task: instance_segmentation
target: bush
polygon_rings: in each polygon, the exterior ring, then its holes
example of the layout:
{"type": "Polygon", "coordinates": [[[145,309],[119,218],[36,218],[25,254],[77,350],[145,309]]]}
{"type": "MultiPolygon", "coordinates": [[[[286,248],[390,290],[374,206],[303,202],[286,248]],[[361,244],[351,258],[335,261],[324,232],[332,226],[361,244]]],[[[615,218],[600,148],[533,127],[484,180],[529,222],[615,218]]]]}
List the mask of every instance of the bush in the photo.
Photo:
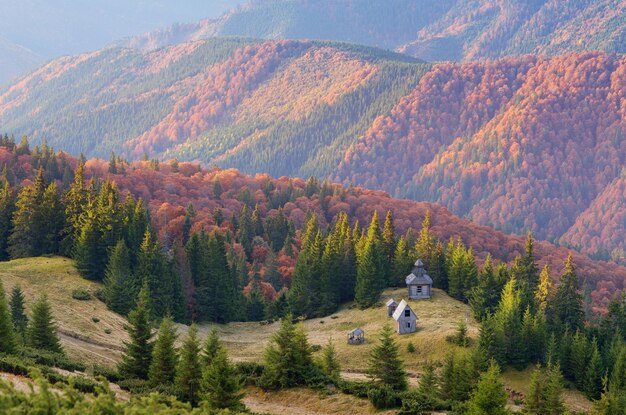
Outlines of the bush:
{"type": "Polygon", "coordinates": [[[416,415],[429,414],[433,411],[441,411],[450,409],[448,405],[445,402],[431,396],[422,393],[414,390],[405,392],[400,397],[402,403],[399,415],[416,415]]]}
{"type": "Polygon", "coordinates": [[[110,334],[112,333],[112,330],[108,328],[104,330],[104,333],[109,335],[110,334]]]}
{"type": "Polygon", "coordinates": [[[92,316],[92,321],[95,323],[99,323],[100,321],[100,319],[99,318],[94,316],[93,318],[92,316]]]}
{"type": "Polygon", "coordinates": [[[98,288],[94,293],[94,297],[103,303],[106,302],[106,299],[104,291],[102,288],[98,288]]]}
{"type": "Polygon", "coordinates": [[[147,380],[139,379],[125,379],[118,382],[117,383],[121,389],[126,390],[134,394],[144,394],[148,393],[152,391],[152,387],[147,380]]]}
{"type": "Polygon", "coordinates": [[[117,370],[105,366],[99,365],[94,365],[93,370],[93,377],[103,377],[110,382],[117,383],[122,379],[121,376],[117,370]]]}
{"type": "Polygon", "coordinates": [[[311,345],[311,351],[314,353],[319,351],[323,348],[322,347],[321,345],[313,344],[315,345],[311,345]]]}
{"type": "Polygon", "coordinates": [[[265,368],[262,364],[255,362],[238,362],[235,366],[238,373],[241,377],[243,382],[247,385],[257,385],[259,380],[263,373],[265,368]]]}
{"type": "Polygon", "coordinates": [[[365,382],[348,381],[344,380],[337,381],[337,386],[341,392],[346,394],[353,395],[360,398],[368,398],[368,393],[370,388],[370,384],[365,382]]]}
{"type": "Polygon", "coordinates": [[[377,409],[386,409],[393,408],[399,406],[401,402],[399,394],[387,385],[371,387],[368,392],[367,395],[368,398],[377,409]]]}
{"type": "Polygon", "coordinates": [[[411,342],[409,342],[407,346],[407,352],[410,353],[415,353],[416,349],[413,343],[411,342]]]}
{"type": "Polygon", "coordinates": [[[36,363],[30,359],[18,356],[10,355],[0,356],[0,372],[5,372],[20,376],[29,376],[30,368],[36,366],[36,363]]]}
{"type": "Polygon", "coordinates": [[[86,367],[83,363],[77,362],[70,359],[65,355],[44,350],[25,347],[20,350],[21,355],[31,360],[35,363],[46,366],[55,367],[70,371],[85,371],[86,367]]]}
{"type": "Polygon", "coordinates": [[[72,291],[72,298],[81,301],[87,301],[91,299],[91,295],[87,290],[80,288],[82,289],[76,289],[72,291]]]}
{"type": "Polygon", "coordinates": [[[467,326],[465,322],[461,321],[457,327],[456,334],[446,337],[446,340],[450,343],[463,347],[468,347],[470,344],[470,340],[467,334],[467,326]]]}

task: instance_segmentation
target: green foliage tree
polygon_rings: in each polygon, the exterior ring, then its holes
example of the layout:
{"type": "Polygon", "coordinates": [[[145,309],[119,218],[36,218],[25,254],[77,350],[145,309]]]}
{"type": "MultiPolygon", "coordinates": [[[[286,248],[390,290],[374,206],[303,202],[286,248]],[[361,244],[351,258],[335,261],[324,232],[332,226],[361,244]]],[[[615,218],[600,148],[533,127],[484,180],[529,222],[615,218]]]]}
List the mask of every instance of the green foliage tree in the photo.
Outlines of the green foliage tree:
{"type": "Polygon", "coordinates": [[[219,345],[216,350],[210,364],[204,368],[202,379],[202,386],[203,396],[210,408],[217,409],[228,409],[234,411],[238,411],[243,409],[243,405],[241,401],[244,395],[242,391],[242,382],[240,377],[234,366],[229,361],[226,350],[223,346],[219,345]]]}
{"type": "Polygon", "coordinates": [[[28,324],[28,318],[25,311],[25,300],[23,292],[20,286],[16,285],[12,290],[10,300],[11,318],[14,327],[17,333],[24,342],[26,340],[26,336],[28,324]]]}
{"type": "Polygon", "coordinates": [[[181,347],[179,362],[176,370],[175,383],[178,392],[181,399],[195,406],[200,402],[200,397],[202,376],[202,372],[200,364],[200,344],[197,335],[197,327],[193,324],[189,329],[188,333],[181,347]]]}
{"type": "Polygon", "coordinates": [[[137,283],[132,274],[130,255],[124,240],[120,240],[113,249],[110,255],[108,264],[105,272],[104,289],[105,301],[109,309],[123,315],[127,315],[133,307],[137,292],[139,288],[137,283]]]}
{"type": "Polygon", "coordinates": [[[468,403],[467,415],[504,415],[509,413],[506,409],[507,399],[507,395],[500,377],[500,370],[496,362],[492,360],[488,369],[485,373],[481,374],[480,379],[468,403]]]}
{"type": "Polygon", "coordinates": [[[308,222],[302,240],[302,247],[297,260],[292,278],[292,283],[288,297],[290,308],[293,314],[299,316],[311,316],[317,315],[321,293],[321,251],[320,253],[321,233],[317,224],[317,219],[314,214],[308,222]]]}
{"type": "Polygon", "coordinates": [[[524,404],[523,412],[527,414],[538,415],[560,415],[566,412],[562,399],[562,376],[558,366],[549,365],[546,369],[538,366],[533,370],[530,381],[529,391],[526,397],[524,404]]]}
{"type": "Polygon", "coordinates": [[[175,347],[177,336],[171,316],[165,316],[160,325],[158,335],[153,348],[151,361],[148,373],[148,380],[153,386],[170,384],[174,381],[178,360],[178,356],[175,347]]]}
{"type": "Polygon", "coordinates": [[[337,358],[333,340],[330,338],[327,344],[324,348],[320,364],[323,373],[332,379],[339,380],[341,368],[340,364],[337,358]]]}
{"type": "Polygon", "coordinates": [[[57,353],[64,353],[56,332],[56,325],[53,318],[51,308],[46,295],[42,294],[33,305],[31,316],[27,330],[27,344],[31,347],[38,349],[46,350],[57,353]]]}
{"type": "Polygon", "coordinates": [[[376,383],[388,386],[394,390],[399,391],[406,390],[408,385],[404,364],[400,358],[398,347],[392,336],[392,329],[387,323],[381,330],[379,336],[379,343],[372,350],[370,354],[368,372],[368,376],[376,383]]]}
{"type": "Polygon", "coordinates": [[[287,315],[281,322],[281,327],[273,336],[265,351],[264,358],[265,369],[262,376],[260,383],[266,389],[288,388],[305,384],[308,376],[313,367],[312,356],[312,352],[302,325],[294,326],[291,315],[287,315]]]}
{"type": "Polygon", "coordinates": [[[119,367],[119,372],[127,378],[147,379],[152,357],[153,344],[150,340],[152,336],[150,321],[150,297],[148,285],[144,284],[140,291],[137,303],[135,307],[129,314],[128,318],[129,324],[127,330],[131,341],[125,344],[125,352],[119,367]]]}
{"type": "Polygon", "coordinates": [[[551,308],[551,314],[553,317],[553,323],[563,328],[568,328],[572,331],[582,328],[584,319],[583,302],[583,298],[579,291],[579,284],[571,254],[570,254],[565,264],[564,272],[561,276],[551,308]]]}
{"type": "Polygon", "coordinates": [[[5,353],[11,353],[15,352],[17,345],[14,326],[6,299],[4,288],[0,279],[0,350],[5,353]]]}
{"type": "Polygon", "coordinates": [[[4,261],[10,259],[9,250],[9,238],[13,229],[12,220],[15,208],[15,198],[14,193],[11,188],[8,181],[4,180],[0,185],[0,261],[4,261]]]}

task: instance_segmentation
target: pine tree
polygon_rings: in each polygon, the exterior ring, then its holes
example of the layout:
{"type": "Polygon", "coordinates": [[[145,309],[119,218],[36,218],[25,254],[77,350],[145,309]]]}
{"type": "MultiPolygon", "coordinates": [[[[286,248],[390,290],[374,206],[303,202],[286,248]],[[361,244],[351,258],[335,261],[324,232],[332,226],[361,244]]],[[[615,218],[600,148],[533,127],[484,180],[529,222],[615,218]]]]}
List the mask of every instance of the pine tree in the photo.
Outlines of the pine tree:
{"type": "Polygon", "coordinates": [[[408,385],[403,363],[399,356],[399,352],[398,347],[392,336],[392,329],[387,323],[380,332],[379,337],[379,343],[371,350],[369,361],[368,375],[374,382],[391,387],[394,390],[399,391],[406,390],[408,385]]]}
{"type": "Polygon", "coordinates": [[[556,292],[552,307],[552,314],[556,324],[574,331],[582,327],[584,318],[583,305],[583,298],[579,291],[579,285],[578,280],[573,263],[571,253],[565,264],[564,272],[561,277],[559,285],[556,292]]]}
{"type": "Polygon", "coordinates": [[[506,409],[507,399],[507,395],[500,377],[500,370],[496,362],[492,361],[486,373],[481,374],[479,382],[468,403],[467,415],[505,415],[509,413],[506,409]]]}
{"type": "Polygon", "coordinates": [[[15,198],[8,181],[4,180],[0,185],[0,261],[4,261],[9,259],[9,238],[11,234],[13,225],[12,224],[12,219],[15,208],[15,198]]]}
{"type": "Polygon", "coordinates": [[[202,373],[200,363],[200,345],[197,336],[197,327],[193,324],[189,329],[187,336],[180,350],[180,357],[176,372],[175,384],[181,399],[195,406],[200,402],[200,389],[202,378],[202,373]]]}
{"type": "Polygon", "coordinates": [[[120,240],[113,249],[110,255],[108,264],[105,272],[104,287],[105,301],[109,309],[122,315],[127,315],[132,308],[139,288],[132,274],[129,251],[124,241],[120,240]]]}
{"type": "Polygon", "coordinates": [[[545,314],[548,307],[548,303],[551,299],[553,292],[553,285],[550,274],[550,267],[547,263],[542,270],[539,276],[539,282],[534,296],[535,300],[535,306],[538,311],[545,314]]]}
{"type": "Polygon", "coordinates": [[[238,411],[243,409],[243,404],[240,402],[244,395],[242,392],[242,381],[236,369],[230,362],[225,348],[219,345],[209,365],[205,367],[202,377],[202,388],[206,402],[208,403],[210,408],[217,409],[228,409],[234,411],[238,411]]]}
{"type": "Polygon", "coordinates": [[[573,380],[579,390],[584,390],[590,353],[589,352],[589,343],[584,333],[579,330],[573,337],[571,343],[571,351],[568,364],[568,371],[572,380],[573,380]]]}
{"type": "Polygon", "coordinates": [[[363,309],[374,305],[378,300],[381,292],[378,280],[380,276],[378,268],[376,265],[375,252],[375,245],[372,243],[367,243],[361,255],[358,259],[357,266],[357,278],[355,290],[355,300],[358,306],[363,309]]]}
{"type": "Polygon", "coordinates": [[[281,327],[273,336],[265,351],[264,358],[265,369],[261,378],[260,383],[265,389],[273,389],[293,387],[305,384],[307,376],[313,366],[312,358],[311,356],[312,352],[301,324],[297,326],[293,325],[291,315],[287,315],[281,322],[281,327]]]}
{"type": "Polygon", "coordinates": [[[589,359],[584,382],[584,391],[589,399],[596,400],[600,398],[603,386],[603,377],[605,372],[603,367],[602,358],[599,351],[597,340],[594,338],[590,345],[589,359]]]}
{"type": "Polygon", "coordinates": [[[9,354],[15,352],[17,345],[14,326],[6,299],[4,288],[0,279],[0,352],[9,354]]]}
{"type": "Polygon", "coordinates": [[[25,311],[25,300],[23,292],[20,286],[16,285],[12,290],[10,300],[11,318],[15,329],[17,333],[21,336],[22,340],[26,340],[26,335],[28,324],[28,318],[25,311]]]}
{"type": "Polygon", "coordinates": [[[154,344],[152,355],[152,359],[148,373],[148,379],[151,384],[155,386],[160,385],[168,385],[172,383],[174,379],[178,359],[177,352],[174,346],[177,336],[171,316],[165,316],[160,325],[158,336],[154,344]]]}
{"type": "Polygon", "coordinates": [[[265,269],[264,280],[271,284],[274,289],[278,292],[283,288],[282,276],[278,268],[278,262],[277,257],[273,250],[270,250],[267,255],[265,263],[265,269]]]}
{"type": "Polygon", "coordinates": [[[119,371],[127,378],[132,378],[147,379],[149,369],[151,361],[153,345],[150,341],[152,336],[150,322],[150,295],[148,287],[145,283],[140,291],[136,306],[130,313],[128,317],[129,325],[127,329],[130,337],[130,342],[125,344],[126,349],[122,361],[119,366],[119,371]]]}
{"type": "Polygon", "coordinates": [[[202,360],[203,365],[207,367],[211,365],[220,348],[222,347],[217,331],[214,327],[209,334],[205,342],[202,355],[202,360]]]}
{"type": "Polygon", "coordinates": [[[57,353],[64,353],[56,332],[57,328],[53,318],[51,308],[46,295],[42,294],[35,303],[32,308],[32,312],[27,332],[27,344],[33,348],[46,350],[57,353]]]}
{"type": "Polygon", "coordinates": [[[322,372],[329,377],[334,380],[339,380],[341,368],[336,355],[334,344],[332,338],[331,338],[323,349],[323,353],[321,363],[322,372]]]}

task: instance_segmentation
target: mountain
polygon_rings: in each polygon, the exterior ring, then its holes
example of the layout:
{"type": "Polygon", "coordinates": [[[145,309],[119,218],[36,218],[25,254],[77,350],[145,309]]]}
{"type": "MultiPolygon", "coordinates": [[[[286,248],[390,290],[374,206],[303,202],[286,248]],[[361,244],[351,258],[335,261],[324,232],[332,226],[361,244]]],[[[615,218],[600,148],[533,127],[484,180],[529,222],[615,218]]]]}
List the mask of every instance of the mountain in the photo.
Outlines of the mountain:
{"type": "Polygon", "coordinates": [[[598,217],[625,209],[619,183],[626,156],[624,144],[626,57],[601,53],[572,53],[554,58],[524,57],[482,62],[427,64],[393,53],[366,47],[317,41],[258,41],[229,38],[189,42],[151,51],[116,48],[55,60],[0,93],[0,124],[5,131],[28,134],[36,143],[46,138],[50,145],[90,156],[109,157],[111,150],[137,160],[145,154],[237,168],[251,174],[266,172],[274,176],[316,176],[387,191],[394,196],[441,203],[454,213],[510,233],[533,231],[538,238],[555,241],[605,259],[625,248],[626,223],[613,217],[612,226],[599,231],[598,217]]]}
{"type": "MultiPolygon", "coordinates": [[[[344,187],[338,184],[310,185],[302,179],[283,176],[277,179],[265,174],[247,175],[235,169],[203,168],[196,163],[139,161],[128,164],[120,161],[117,166],[118,173],[109,173],[109,162],[99,159],[91,159],[86,162],[86,178],[94,178],[99,182],[110,180],[115,182],[120,194],[129,194],[141,199],[149,210],[157,235],[166,247],[182,237],[188,204],[192,204],[195,212],[191,231],[210,231],[219,228],[231,228],[231,218],[240,216],[244,206],[258,206],[259,217],[264,219],[277,215],[279,207],[298,232],[295,243],[296,247],[310,214],[316,214],[321,229],[331,226],[341,212],[347,212],[352,225],[357,222],[367,227],[375,211],[382,216],[388,211],[392,211],[396,235],[404,235],[410,228],[414,236],[418,234],[426,214],[430,214],[431,232],[444,242],[459,238],[470,248],[480,264],[490,253],[496,261],[510,263],[519,255],[524,254],[525,237],[509,235],[456,216],[444,207],[433,203],[394,199],[384,192],[357,187],[344,187]],[[221,222],[216,222],[216,209],[220,209],[221,222]],[[220,194],[216,195],[214,185],[220,183],[220,194]]],[[[535,241],[534,254],[540,269],[545,263],[551,266],[553,279],[557,279],[570,252],[591,304],[598,311],[604,310],[615,293],[626,286],[626,267],[610,262],[592,260],[587,256],[544,241],[535,241]]],[[[18,177],[11,180],[31,184],[38,171],[36,158],[41,157],[42,149],[36,149],[15,159],[10,148],[0,146],[0,172],[10,166],[18,177]]],[[[63,181],[71,182],[71,175],[64,171],[76,167],[78,161],[65,153],[59,153],[54,163],[44,163],[53,168],[57,177],[64,176],[63,181]]],[[[295,259],[281,254],[278,259],[281,273],[286,284],[291,281],[295,259]]],[[[253,250],[262,264],[265,250],[253,250]]],[[[277,293],[268,287],[269,295],[277,293]]]]}
{"type": "Polygon", "coordinates": [[[335,2],[316,0],[254,0],[226,13],[217,19],[206,19],[194,24],[178,25],[143,35],[118,44],[132,47],[155,48],[186,40],[194,40],[215,36],[240,36],[265,39],[314,39],[343,41],[396,50],[423,59],[436,61],[445,60],[461,61],[526,54],[530,53],[551,56],[565,52],[598,50],[621,53],[626,51],[626,3],[614,0],[529,0],[519,1],[485,0],[350,0],[335,2]]]}
{"type": "Polygon", "coordinates": [[[0,36],[0,67],[0,85],[3,85],[34,68],[43,61],[42,57],[22,46],[14,43],[0,36]]]}

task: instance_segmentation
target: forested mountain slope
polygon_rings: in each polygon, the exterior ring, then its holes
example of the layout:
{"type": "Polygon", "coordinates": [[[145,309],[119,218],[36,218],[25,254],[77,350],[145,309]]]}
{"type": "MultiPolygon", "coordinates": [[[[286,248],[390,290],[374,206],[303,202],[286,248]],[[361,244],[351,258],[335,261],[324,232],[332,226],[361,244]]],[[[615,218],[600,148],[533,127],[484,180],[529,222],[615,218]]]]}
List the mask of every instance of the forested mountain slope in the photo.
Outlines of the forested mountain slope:
{"type": "Polygon", "coordinates": [[[254,0],[214,20],[204,20],[194,24],[178,25],[118,43],[126,46],[153,48],[185,40],[192,40],[214,36],[241,36],[270,39],[319,39],[345,41],[398,50],[426,60],[468,60],[526,54],[554,55],[570,51],[600,50],[610,52],[624,52],[626,43],[626,4],[618,0],[535,0],[513,1],[491,0],[444,0],[440,1],[420,0],[352,0],[337,2],[314,0],[254,0]]]}
{"type": "MultiPolygon", "coordinates": [[[[346,212],[353,226],[357,222],[365,229],[376,211],[381,217],[388,211],[392,213],[396,236],[405,235],[410,228],[414,237],[418,235],[427,211],[430,215],[431,231],[444,244],[451,238],[460,238],[462,243],[471,248],[479,263],[490,253],[496,261],[511,263],[524,252],[524,238],[505,234],[456,216],[440,205],[424,202],[394,199],[384,192],[336,185],[283,177],[275,179],[266,174],[246,175],[234,169],[203,169],[195,163],[140,161],[131,164],[118,160],[113,174],[109,162],[93,159],[86,162],[85,176],[101,184],[110,179],[115,182],[121,196],[128,192],[136,198],[141,198],[148,210],[159,239],[166,248],[171,248],[186,232],[234,229],[243,222],[247,212],[247,220],[256,216],[265,222],[269,240],[277,244],[285,240],[283,228],[281,236],[273,237],[269,226],[278,226],[281,216],[296,230],[293,254],[287,254],[285,249],[278,249],[277,260],[278,270],[285,285],[289,287],[294,270],[295,261],[306,224],[312,214],[316,214],[320,229],[331,229],[339,214],[346,212]],[[193,213],[190,217],[188,204],[193,204],[193,213]]],[[[45,176],[57,181],[59,188],[66,188],[72,180],[72,170],[76,168],[77,160],[64,153],[57,154],[55,158],[50,157],[51,149],[37,149],[26,155],[20,146],[16,155],[6,148],[0,146],[0,180],[8,179],[15,186],[32,184],[39,165],[45,166],[45,176]]],[[[626,286],[626,268],[609,262],[595,261],[580,253],[572,253],[588,301],[598,310],[604,309],[615,293],[626,286]]],[[[556,280],[570,251],[546,242],[536,241],[534,250],[539,268],[548,263],[553,271],[552,275],[556,280]]],[[[250,253],[250,267],[262,279],[261,286],[268,298],[275,298],[276,293],[265,280],[267,269],[264,265],[255,270],[253,264],[263,264],[268,253],[268,242],[255,238],[250,253]]]]}
{"type": "Polygon", "coordinates": [[[459,64],[425,64],[381,50],[344,44],[302,41],[258,41],[230,38],[184,43],[149,52],[118,48],[55,60],[0,93],[0,126],[9,131],[27,134],[36,143],[46,138],[50,145],[90,156],[109,157],[111,150],[136,160],[145,156],[194,160],[253,173],[307,177],[311,175],[386,191],[394,196],[442,203],[457,215],[468,216],[478,223],[521,235],[531,229],[537,237],[572,245],[590,255],[619,259],[626,240],[626,225],[618,218],[600,232],[597,219],[624,209],[624,194],[612,185],[621,176],[626,154],[624,143],[626,58],[605,53],[573,53],[553,58],[525,57],[459,64]]]}
{"type": "Polygon", "coordinates": [[[4,85],[15,78],[26,73],[33,68],[42,63],[43,59],[35,53],[26,48],[0,36],[0,67],[0,86],[4,85]]]}

